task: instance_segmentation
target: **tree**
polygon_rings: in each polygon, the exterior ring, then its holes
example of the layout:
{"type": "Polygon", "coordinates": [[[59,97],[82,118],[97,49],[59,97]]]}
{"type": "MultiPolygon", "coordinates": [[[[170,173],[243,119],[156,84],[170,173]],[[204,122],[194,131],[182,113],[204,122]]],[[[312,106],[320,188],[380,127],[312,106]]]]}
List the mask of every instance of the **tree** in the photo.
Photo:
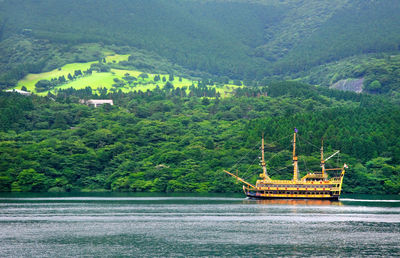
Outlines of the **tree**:
{"type": "Polygon", "coordinates": [[[164,86],[164,90],[169,91],[173,89],[174,87],[172,83],[168,81],[164,86]]]}
{"type": "Polygon", "coordinates": [[[57,113],[56,114],[56,115],[53,126],[52,127],[52,128],[57,129],[57,128],[62,129],[67,129],[68,127],[67,123],[63,114],[59,112],[57,113]]]}
{"type": "Polygon", "coordinates": [[[50,90],[52,86],[52,83],[50,81],[46,80],[39,80],[35,85],[35,90],[38,92],[42,92],[50,90]]]}
{"type": "Polygon", "coordinates": [[[73,80],[73,78],[71,74],[69,73],[67,77],[69,80],[73,80]]]}
{"type": "Polygon", "coordinates": [[[375,80],[369,84],[367,88],[368,90],[373,91],[378,91],[380,90],[382,86],[380,82],[377,80],[375,80]]]}
{"type": "Polygon", "coordinates": [[[146,73],[142,73],[137,77],[144,79],[149,78],[149,75],[146,73]]]}
{"type": "Polygon", "coordinates": [[[174,81],[174,75],[173,74],[169,74],[169,76],[168,80],[170,81],[174,81]]]}
{"type": "Polygon", "coordinates": [[[37,173],[34,169],[30,168],[31,169],[25,169],[20,172],[18,176],[16,181],[12,184],[12,191],[16,191],[29,192],[31,191],[36,192],[40,192],[45,190],[50,187],[49,186],[49,178],[42,174],[41,173],[37,173]]]}
{"type": "Polygon", "coordinates": [[[205,96],[202,100],[202,105],[208,106],[210,103],[209,99],[206,97],[205,96]]]}
{"type": "Polygon", "coordinates": [[[234,79],[233,84],[238,86],[242,86],[242,82],[239,80],[235,80],[234,79]]]}
{"type": "Polygon", "coordinates": [[[76,77],[83,75],[82,74],[81,70],[76,70],[75,69],[74,74],[76,77]]]}
{"type": "Polygon", "coordinates": [[[66,81],[66,79],[64,75],[60,76],[59,75],[58,81],[61,83],[65,83],[66,81]]]}
{"type": "Polygon", "coordinates": [[[213,140],[210,138],[208,138],[205,143],[205,147],[208,149],[213,149],[215,148],[213,140]]]}

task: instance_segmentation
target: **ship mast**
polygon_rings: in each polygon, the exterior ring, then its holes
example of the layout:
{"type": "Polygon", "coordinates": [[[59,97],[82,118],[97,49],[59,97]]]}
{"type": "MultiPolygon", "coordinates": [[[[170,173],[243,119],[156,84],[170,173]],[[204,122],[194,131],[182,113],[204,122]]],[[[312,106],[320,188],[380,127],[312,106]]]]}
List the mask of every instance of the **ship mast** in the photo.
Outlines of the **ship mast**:
{"type": "Polygon", "coordinates": [[[295,128],[294,136],[293,141],[293,164],[294,168],[293,175],[293,181],[296,182],[298,181],[298,157],[296,155],[296,138],[297,128],[295,128]]]}
{"type": "Polygon", "coordinates": [[[264,149],[264,133],[262,133],[262,140],[261,149],[262,155],[261,160],[261,164],[263,171],[262,178],[265,179],[269,179],[268,175],[267,174],[266,164],[265,160],[264,149]]]}
{"type": "Polygon", "coordinates": [[[322,177],[324,178],[325,170],[325,162],[323,152],[323,138],[321,141],[321,165],[322,171],[321,169],[322,173],[322,177]]]}

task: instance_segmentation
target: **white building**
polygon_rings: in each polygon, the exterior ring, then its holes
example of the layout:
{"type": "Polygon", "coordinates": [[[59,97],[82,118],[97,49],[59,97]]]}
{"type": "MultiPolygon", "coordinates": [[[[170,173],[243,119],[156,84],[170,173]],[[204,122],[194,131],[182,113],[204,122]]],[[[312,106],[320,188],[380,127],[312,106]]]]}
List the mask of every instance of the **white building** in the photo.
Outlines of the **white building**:
{"type": "Polygon", "coordinates": [[[24,91],[16,89],[10,89],[12,90],[7,90],[4,92],[13,92],[18,93],[25,96],[30,96],[31,94],[31,92],[24,91]]]}
{"type": "Polygon", "coordinates": [[[95,108],[101,105],[106,104],[113,105],[113,100],[109,99],[102,99],[104,100],[98,99],[91,99],[89,100],[80,100],[80,103],[85,104],[89,106],[94,106],[95,108]]]}

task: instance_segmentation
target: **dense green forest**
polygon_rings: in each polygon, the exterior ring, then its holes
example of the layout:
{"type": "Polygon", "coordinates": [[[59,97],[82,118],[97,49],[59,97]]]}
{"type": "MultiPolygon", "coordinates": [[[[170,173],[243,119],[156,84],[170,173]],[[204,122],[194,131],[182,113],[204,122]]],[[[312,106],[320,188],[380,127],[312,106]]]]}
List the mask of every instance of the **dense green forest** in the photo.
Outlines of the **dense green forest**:
{"type": "MultiPolygon", "coordinates": [[[[0,92],[0,191],[143,191],[166,192],[232,192],[241,190],[241,186],[222,172],[223,168],[237,173],[254,183],[259,172],[258,160],[260,135],[265,134],[269,175],[275,179],[291,178],[290,137],[295,127],[299,130],[300,173],[319,169],[319,147],[323,138],[327,154],[341,149],[340,158],[330,161],[329,166],[346,162],[349,166],[344,182],[344,193],[400,194],[400,25],[398,0],[334,0],[330,1],[262,0],[112,0],[0,0],[0,90],[21,88],[21,79],[50,71],[61,71],[65,65],[93,62],[88,70],[76,70],[76,76],[94,72],[109,72],[113,69],[136,71],[140,74],[157,74],[158,86],[152,90],[123,93],[120,86],[136,79],[126,72],[125,79],[114,78],[115,86],[112,91],[104,86],[93,90],[90,85],[54,91],[45,97],[0,92]],[[362,80],[362,94],[328,89],[340,81],[362,80]],[[116,105],[95,108],[80,104],[80,99],[112,99],[116,105]],[[242,86],[222,95],[216,90],[217,86],[231,83],[242,86]],[[177,81],[183,79],[195,84],[179,89],[177,81]],[[106,58],[116,54],[127,58],[106,62],[106,58]]],[[[42,92],[73,79],[72,75],[36,81],[36,90],[42,92]]]]}
{"type": "MultiPolygon", "coordinates": [[[[91,89],[61,91],[57,96],[41,97],[26,97],[13,93],[0,93],[0,139],[0,191],[123,191],[188,192],[224,192],[241,191],[241,186],[223,172],[223,168],[234,171],[254,183],[260,170],[258,163],[260,135],[266,133],[266,153],[269,172],[272,178],[291,178],[290,141],[294,126],[299,129],[299,149],[301,174],[319,167],[318,158],[321,138],[324,138],[326,152],[330,153],[337,149],[342,149],[340,163],[346,162],[349,166],[344,183],[344,191],[358,193],[387,193],[396,194],[400,192],[400,143],[400,108],[381,97],[339,91],[292,82],[281,82],[262,87],[240,89],[234,97],[222,99],[198,97],[194,94],[185,95],[177,88],[166,87],[147,92],[117,93],[103,92],[103,96],[93,96],[91,89]],[[78,104],[78,99],[83,98],[112,98],[116,105],[96,108],[78,104]]],[[[191,90],[197,92],[208,90],[206,85],[191,90]]],[[[336,166],[336,161],[328,166],[336,166]]]]}

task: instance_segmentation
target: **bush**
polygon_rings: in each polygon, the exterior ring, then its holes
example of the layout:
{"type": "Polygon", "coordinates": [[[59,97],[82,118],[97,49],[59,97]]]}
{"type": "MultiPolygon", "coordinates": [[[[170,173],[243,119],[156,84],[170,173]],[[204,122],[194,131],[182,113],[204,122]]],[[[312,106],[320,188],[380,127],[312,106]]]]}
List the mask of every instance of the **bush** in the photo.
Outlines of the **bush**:
{"type": "Polygon", "coordinates": [[[50,81],[46,80],[39,80],[35,85],[35,90],[38,92],[42,92],[50,90],[52,87],[52,83],[50,81]]]}

